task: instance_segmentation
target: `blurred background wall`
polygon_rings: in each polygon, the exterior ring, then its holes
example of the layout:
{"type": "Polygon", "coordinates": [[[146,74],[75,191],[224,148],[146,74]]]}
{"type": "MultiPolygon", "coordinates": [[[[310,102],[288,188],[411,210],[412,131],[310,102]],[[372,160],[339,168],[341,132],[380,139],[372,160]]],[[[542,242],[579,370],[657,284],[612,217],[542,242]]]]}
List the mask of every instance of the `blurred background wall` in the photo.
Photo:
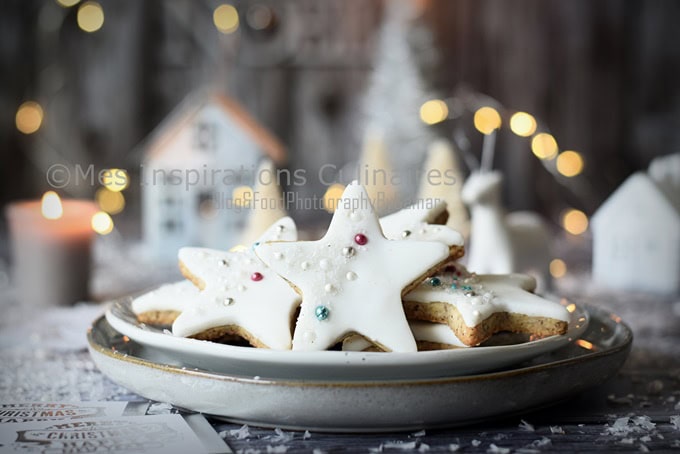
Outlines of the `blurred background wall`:
{"type": "MultiPolygon", "coordinates": [[[[183,98],[193,90],[207,85],[225,89],[285,143],[289,150],[288,167],[315,169],[327,162],[341,165],[358,157],[365,119],[373,104],[410,89],[407,74],[417,74],[419,89],[433,97],[450,97],[462,91],[488,94],[508,109],[531,112],[553,133],[561,148],[578,150],[587,162],[579,182],[563,184],[554,178],[531,153],[527,140],[500,129],[495,164],[506,172],[506,203],[510,209],[531,208],[550,215],[562,201],[591,213],[627,175],[646,166],[653,157],[680,150],[680,2],[673,0],[569,0],[424,0],[408,3],[407,27],[391,31],[384,28],[391,4],[375,0],[276,0],[230,1],[239,15],[234,30],[218,30],[212,13],[223,2],[200,0],[102,0],[88,5],[103,11],[103,25],[87,33],[88,20],[78,15],[85,4],[67,0],[7,0],[0,3],[0,206],[13,199],[38,196],[48,188],[44,172],[55,162],[94,164],[97,168],[116,167],[134,170],[141,157],[139,144],[183,98]],[[14,117],[25,100],[36,100],[44,111],[41,127],[34,135],[18,131],[14,117]],[[408,44],[409,58],[390,68],[387,59],[399,39],[408,44]],[[389,80],[381,82],[384,92],[370,87],[381,64],[389,80]]],[[[406,106],[393,114],[406,125],[420,123],[417,110],[406,106]]],[[[453,125],[448,121],[428,128],[427,135],[450,137],[453,125]]],[[[463,119],[473,152],[478,153],[482,138],[463,119]]],[[[72,196],[92,197],[93,187],[66,187],[72,196]]],[[[325,188],[317,183],[296,190],[321,196],[325,188]]],[[[135,189],[131,188],[130,216],[137,216],[135,189]]],[[[297,213],[303,222],[310,213],[297,213]]]]}

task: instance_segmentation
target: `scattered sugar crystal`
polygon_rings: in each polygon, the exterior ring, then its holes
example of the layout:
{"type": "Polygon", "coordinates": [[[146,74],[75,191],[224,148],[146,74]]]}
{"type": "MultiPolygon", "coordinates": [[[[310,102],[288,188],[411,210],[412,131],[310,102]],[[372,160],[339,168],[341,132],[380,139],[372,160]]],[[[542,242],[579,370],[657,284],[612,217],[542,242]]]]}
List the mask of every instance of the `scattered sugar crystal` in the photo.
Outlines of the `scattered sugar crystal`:
{"type": "Polygon", "coordinates": [[[550,426],[550,430],[552,434],[565,434],[565,433],[564,429],[560,426],[550,426]]]}
{"type": "Polygon", "coordinates": [[[387,449],[413,450],[416,448],[416,441],[409,442],[395,441],[391,441],[389,442],[385,442],[382,446],[387,449]]]}
{"type": "Polygon", "coordinates": [[[534,447],[538,447],[536,448],[551,446],[552,442],[548,437],[543,437],[540,439],[532,441],[531,446],[534,447]]]}
{"type": "Polygon", "coordinates": [[[279,445],[275,446],[267,445],[266,450],[267,454],[282,454],[287,452],[288,451],[288,447],[284,445],[279,445]]]}
{"type": "Polygon", "coordinates": [[[642,442],[639,446],[639,450],[642,452],[650,452],[649,448],[644,444],[642,442]]]}
{"type": "Polygon", "coordinates": [[[632,438],[624,438],[620,440],[619,443],[626,445],[633,445],[635,440],[632,438]]]}
{"type": "Polygon", "coordinates": [[[381,444],[377,447],[379,448],[369,448],[369,452],[374,453],[379,453],[383,452],[383,444],[381,444]]]}
{"type": "Polygon", "coordinates": [[[460,447],[460,445],[455,443],[450,443],[452,444],[449,444],[448,448],[450,452],[455,452],[459,451],[460,447]]]}
{"type": "Polygon", "coordinates": [[[293,440],[294,436],[292,433],[286,433],[281,429],[277,427],[277,428],[274,429],[275,435],[266,437],[264,438],[270,440],[276,443],[285,443],[289,441],[293,440]]]}
{"type": "Polygon", "coordinates": [[[622,435],[620,436],[626,435],[632,432],[634,429],[628,426],[629,421],[629,417],[622,417],[617,419],[616,419],[612,426],[607,427],[603,435],[609,434],[610,435],[622,435]]]}
{"type": "Polygon", "coordinates": [[[653,439],[648,435],[646,435],[640,438],[641,443],[642,442],[649,442],[653,439]]]}
{"type": "Polygon", "coordinates": [[[493,436],[493,438],[494,440],[499,441],[507,438],[508,437],[506,434],[500,433],[493,436]]]}
{"type": "Polygon", "coordinates": [[[518,427],[519,427],[520,430],[528,432],[533,432],[535,431],[535,427],[533,425],[522,419],[518,427]]]}
{"type": "Polygon", "coordinates": [[[249,438],[251,436],[248,425],[243,425],[241,428],[228,431],[230,436],[238,440],[245,439],[249,438]]]}
{"type": "Polygon", "coordinates": [[[616,404],[625,405],[632,405],[633,401],[632,402],[632,397],[628,396],[618,397],[613,394],[610,394],[607,399],[611,402],[616,404]]]}
{"type": "Polygon", "coordinates": [[[488,453],[497,454],[509,454],[511,450],[510,448],[496,446],[495,444],[490,444],[490,445],[486,452],[488,453]]]}
{"type": "Polygon", "coordinates": [[[637,426],[645,430],[652,430],[656,428],[656,424],[652,422],[651,423],[651,418],[648,416],[638,416],[634,418],[633,419],[633,423],[637,426]]]}
{"type": "Polygon", "coordinates": [[[307,430],[306,430],[303,435],[303,440],[310,439],[312,437],[311,433],[307,430]]]}
{"type": "Polygon", "coordinates": [[[670,416],[670,423],[674,426],[676,430],[680,430],[680,415],[672,415],[674,416],[670,416]]]}
{"type": "Polygon", "coordinates": [[[417,437],[422,437],[426,435],[426,431],[424,430],[420,430],[420,431],[413,433],[412,436],[417,437]]]}
{"type": "Polygon", "coordinates": [[[146,413],[148,415],[160,415],[169,414],[173,413],[173,409],[172,405],[168,404],[168,403],[154,402],[149,407],[146,413]]]}
{"type": "Polygon", "coordinates": [[[429,445],[425,443],[421,443],[418,449],[419,452],[426,452],[430,450],[430,446],[429,445]]]}
{"type": "Polygon", "coordinates": [[[473,447],[477,447],[481,445],[481,441],[475,439],[471,441],[471,443],[473,447]]]}

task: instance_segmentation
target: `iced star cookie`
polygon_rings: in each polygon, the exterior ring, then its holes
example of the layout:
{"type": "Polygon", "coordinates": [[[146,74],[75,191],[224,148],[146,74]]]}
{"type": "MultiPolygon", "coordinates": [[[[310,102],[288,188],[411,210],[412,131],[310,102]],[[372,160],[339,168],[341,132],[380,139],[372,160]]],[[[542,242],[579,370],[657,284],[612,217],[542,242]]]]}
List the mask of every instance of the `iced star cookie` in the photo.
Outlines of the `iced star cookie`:
{"type": "MultiPolygon", "coordinates": [[[[437,350],[467,347],[453,332],[448,325],[421,321],[409,321],[409,325],[416,341],[419,351],[437,350]]],[[[344,340],[342,346],[342,351],[378,351],[374,344],[359,335],[353,335],[344,340]]]]}
{"type": "MultiPolygon", "coordinates": [[[[172,329],[174,335],[205,340],[216,340],[235,335],[245,339],[255,347],[286,350],[291,348],[291,325],[293,316],[300,303],[300,296],[280,277],[257,258],[251,248],[230,252],[199,248],[182,248],[179,252],[180,268],[185,276],[201,290],[196,303],[185,309],[174,321],[172,329]]],[[[291,218],[283,218],[275,223],[262,237],[283,241],[296,238],[295,226],[291,218]]]]}
{"type": "Polygon", "coordinates": [[[446,202],[438,201],[431,206],[425,205],[413,205],[379,219],[385,238],[397,240],[436,241],[446,244],[449,248],[449,254],[452,259],[458,259],[464,255],[464,239],[460,233],[444,225],[448,216],[446,209],[446,202]]]}
{"type": "Polygon", "coordinates": [[[198,299],[199,291],[193,283],[187,280],[177,282],[163,285],[134,299],[131,304],[132,309],[140,322],[148,324],[161,325],[171,325],[183,310],[198,299]]]}
{"type": "Polygon", "coordinates": [[[255,252],[269,267],[291,283],[303,299],[293,338],[293,350],[324,350],[335,345],[351,334],[360,334],[384,350],[401,352],[416,351],[417,347],[401,305],[401,296],[448,259],[450,251],[445,244],[429,241],[392,241],[384,237],[377,217],[364,188],[355,182],[347,186],[325,236],[318,241],[296,242],[266,242],[255,247],[255,252]]]}
{"type": "Polygon", "coordinates": [[[447,324],[464,344],[471,346],[479,344],[498,332],[505,331],[517,332],[530,334],[532,338],[539,338],[566,333],[568,326],[568,312],[559,304],[545,299],[531,293],[535,285],[535,280],[528,276],[516,274],[506,275],[476,275],[468,273],[458,264],[455,271],[449,270],[426,279],[415,289],[404,296],[404,307],[409,319],[422,320],[447,324]]]}

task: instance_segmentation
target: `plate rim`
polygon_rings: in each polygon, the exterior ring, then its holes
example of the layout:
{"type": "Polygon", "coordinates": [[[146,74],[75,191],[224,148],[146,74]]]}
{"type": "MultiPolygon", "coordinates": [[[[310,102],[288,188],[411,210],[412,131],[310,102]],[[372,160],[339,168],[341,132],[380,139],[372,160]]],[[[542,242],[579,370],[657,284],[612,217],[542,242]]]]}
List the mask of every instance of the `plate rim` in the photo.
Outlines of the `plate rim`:
{"type": "Polygon", "coordinates": [[[609,318],[624,329],[624,338],[619,345],[583,354],[577,357],[563,359],[542,364],[533,365],[511,370],[505,370],[467,375],[429,378],[362,379],[356,380],[333,380],[277,378],[258,378],[196,368],[182,367],[176,365],[157,363],[153,361],[128,354],[124,355],[118,354],[117,350],[107,348],[95,341],[93,331],[104,322],[115,332],[124,336],[109,324],[105,315],[98,317],[92,324],[87,333],[88,346],[90,350],[119,361],[129,362],[142,367],[149,367],[181,375],[188,375],[193,377],[256,385],[299,387],[387,387],[441,385],[477,381],[492,380],[523,375],[564,366],[571,364],[592,361],[604,357],[613,355],[625,349],[630,349],[634,338],[634,334],[630,326],[613,313],[587,305],[580,305],[582,309],[592,317],[599,315],[609,318]]]}

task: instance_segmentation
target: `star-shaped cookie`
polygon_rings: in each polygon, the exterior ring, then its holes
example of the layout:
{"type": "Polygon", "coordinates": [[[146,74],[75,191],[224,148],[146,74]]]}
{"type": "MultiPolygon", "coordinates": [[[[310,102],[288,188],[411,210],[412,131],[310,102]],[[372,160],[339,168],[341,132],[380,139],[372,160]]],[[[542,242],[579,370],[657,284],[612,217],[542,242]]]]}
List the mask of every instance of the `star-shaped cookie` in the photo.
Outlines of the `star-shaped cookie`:
{"type": "Polygon", "coordinates": [[[465,344],[471,346],[479,344],[497,332],[503,331],[524,332],[539,338],[566,332],[568,326],[569,315],[565,308],[559,304],[531,293],[535,286],[535,280],[529,276],[520,274],[500,275],[481,275],[471,274],[457,263],[454,270],[448,270],[428,278],[403,298],[405,310],[409,318],[447,324],[465,344]]]}
{"type": "Polygon", "coordinates": [[[444,218],[448,217],[446,210],[446,201],[434,201],[430,204],[425,202],[410,206],[379,219],[385,237],[389,239],[400,240],[431,241],[439,241],[449,246],[451,258],[456,259],[462,257],[464,253],[464,240],[461,234],[448,226],[437,224],[444,218]]]}
{"type": "MultiPolygon", "coordinates": [[[[280,277],[272,270],[266,267],[253,253],[252,246],[236,252],[231,252],[199,248],[182,248],[179,252],[180,269],[185,276],[201,289],[197,302],[182,312],[173,323],[173,334],[183,337],[192,337],[200,339],[217,339],[224,336],[236,335],[244,338],[257,347],[284,350],[291,348],[291,319],[300,302],[300,296],[280,277]]],[[[278,221],[262,235],[261,240],[290,241],[297,238],[295,225],[291,218],[287,217],[278,221]]]]}
{"type": "Polygon", "coordinates": [[[448,247],[439,242],[389,240],[384,237],[377,217],[364,188],[353,182],[345,190],[325,236],[318,241],[298,242],[268,242],[255,246],[255,252],[269,267],[291,283],[302,295],[303,300],[293,339],[293,350],[324,350],[334,345],[350,334],[360,334],[385,350],[399,352],[415,352],[417,348],[401,304],[402,293],[439,266],[449,255],[448,247]]]}

